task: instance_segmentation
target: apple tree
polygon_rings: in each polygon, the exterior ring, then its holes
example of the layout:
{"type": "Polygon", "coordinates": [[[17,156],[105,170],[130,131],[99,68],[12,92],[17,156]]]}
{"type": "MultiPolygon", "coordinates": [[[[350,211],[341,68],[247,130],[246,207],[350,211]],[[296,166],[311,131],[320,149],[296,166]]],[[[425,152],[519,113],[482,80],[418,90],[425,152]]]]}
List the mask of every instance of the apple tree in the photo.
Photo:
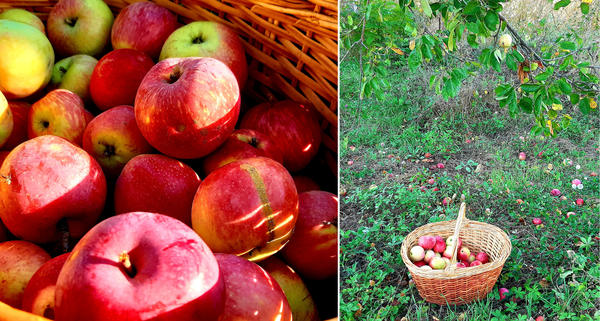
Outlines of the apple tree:
{"type": "MultiPolygon", "coordinates": [[[[532,134],[552,136],[568,126],[571,117],[568,112],[571,108],[577,108],[585,115],[597,111],[597,101],[600,90],[598,71],[600,67],[579,59],[577,53],[599,50],[600,40],[587,44],[576,34],[559,37],[552,42],[533,47],[516,31],[502,14],[504,0],[398,0],[393,2],[385,0],[357,0],[349,7],[342,4],[341,29],[342,62],[351,52],[358,52],[361,73],[360,99],[373,96],[377,99],[383,99],[383,94],[389,87],[387,80],[389,67],[395,56],[403,57],[412,71],[424,64],[434,62],[438,72],[429,79],[430,87],[446,100],[456,96],[460,91],[462,82],[472,74],[490,69],[498,73],[509,70],[511,75],[495,88],[495,95],[500,107],[506,107],[513,118],[522,113],[534,115],[535,123],[532,128],[532,134]],[[464,54],[465,50],[456,49],[465,42],[472,48],[471,55],[464,54]],[[446,63],[457,60],[461,63],[446,63]]],[[[573,0],[578,2],[581,13],[585,15],[589,13],[592,0],[573,0]]],[[[572,0],[561,0],[554,3],[554,10],[558,10],[570,4],[572,0]]]]}

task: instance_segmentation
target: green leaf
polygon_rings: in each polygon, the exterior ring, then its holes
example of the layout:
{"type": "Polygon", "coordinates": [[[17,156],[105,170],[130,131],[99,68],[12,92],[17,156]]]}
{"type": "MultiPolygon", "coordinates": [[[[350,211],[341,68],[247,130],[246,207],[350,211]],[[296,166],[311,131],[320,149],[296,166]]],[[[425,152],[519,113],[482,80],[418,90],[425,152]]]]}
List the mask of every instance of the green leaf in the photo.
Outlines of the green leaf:
{"type": "Polygon", "coordinates": [[[421,65],[422,61],[421,51],[419,50],[413,50],[410,54],[408,58],[408,64],[412,72],[413,71],[417,68],[417,67],[421,65]]]}
{"type": "Polygon", "coordinates": [[[571,0],[560,0],[562,1],[558,1],[554,6],[554,10],[557,10],[563,7],[565,7],[570,4],[571,0]]]}
{"type": "Polygon", "coordinates": [[[467,30],[471,32],[471,33],[478,34],[480,32],[479,28],[479,24],[477,23],[468,23],[467,25],[466,23],[467,30]]]}
{"type": "Polygon", "coordinates": [[[542,72],[544,73],[541,73],[535,76],[535,80],[540,81],[545,81],[550,75],[550,74],[546,72],[542,72]]]}
{"type": "Polygon", "coordinates": [[[429,82],[429,87],[430,89],[433,88],[434,83],[435,85],[435,81],[437,77],[437,75],[435,74],[431,76],[429,82]]]}
{"type": "Polygon", "coordinates": [[[515,50],[514,49],[513,54],[515,57],[519,62],[523,62],[524,61],[524,57],[519,51],[515,50]]]}
{"type": "Polygon", "coordinates": [[[449,51],[453,51],[455,44],[455,28],[453,28],[450,32],[448,40],[448,49],[449,51]]]}
{"type": "Polygon", "coordinates": [[[580,7],[582,14],[588,14],[589,12],[589,4],[585,3],[581,3],[580,7]]]}
{"type": "Polygon", "coordinates": [[[471,0],[465,7],[462,12],[466,15],[471,16],[475,16],[479,13],[481,9],[480,4],[478,0],[471,0]]]}
{"type": "Polygon", "coordinates": [[[490,60],[491,67],[497,72],[500,73],[501,71],[501,66],[499,61],[494,57],[493,56],[490,60]]]}
{"type": "Polygon", "coordinates": [[[589,114],[590,110],[590,102],[588,97],[583,97],[579,102],[578,106],[581,112],[585,115],[589,114]]]}
{"type": "Polygon", "coordinates": [[[533,102],[531,98],[527,97],[522,97],[518,104],[518,106],[525,112],[531,114],[533,110],[533,102]]]}
{"type": "Polygon", "coordinates": [[[467,37],[467,41],[469,45],[473,48],[476,48],[480,45],[477,42],[477,36],[474,34],[469,34],[467,37]]]}
{"type": "Polygon", "coordinates": [[[521,87],[523,91],[528,92],[528,93],[537,91],[540,87],[540,85],[538,84],[522,84],[521,87]]]}
{"type": "Polygon", "coordinates": [[[560,65],[559,68],[560,71],[564,71],[565,70],[569,67],[573,60],[573,56],[567,56],[560,65]]]}
{"type": "Polygon", "coordinates": [[[570,95],[569,96],[571,104],[575,105],[576,104],[579,102],[580,98],[580,96],[578,94],[574,93],[570,95]]]}
{"type": "Polygon", "coordinates": [[[515,60],[514,56],[512,54],[508,54],[506,58],[506,64],[511,70],[516,71],[518,68],[516,63],[515,60]]]}
{"type": "Polygon", "coordinates": [[[558,80],[557,83],[560,89],[563,94],[567,95],[571,94],[572,90],[572,88],[570,84],[563,78],[562,78],[558,80]]]}
{"type": "Polygon", "coordinates": [[[423,12],[429,19],[432,15],[432,10],[429,3],[429,0],[421,0],[421,6],[423,10],[423,12]]]}
{"type": "Polygon", "coordinates": [[[347,21],[350,26],[353,25],[353,19],[351,15],[348,15],[347,21]]]}
{"type": "Polygon", "coordinates": [[[491,31],[495,31],[499,22],[499,17],[497,13],[493,11],[488,11],[484,19],[485,26],[491,31]]]}
{"type": "Polygon", "coordinates": [[[559,45],[562,49],[569,50],[571,51],[576,50],[576,44],[572,42],[568,41],[561,41],[559,44],[559,45]]]}
{"type": "Polygon", "coordinates": [[[556,118],[558,114],[555,110],[551,109],[549,110],[548,111],[548,115],[549,119],[553,120],[554,119],[556,118]]]}

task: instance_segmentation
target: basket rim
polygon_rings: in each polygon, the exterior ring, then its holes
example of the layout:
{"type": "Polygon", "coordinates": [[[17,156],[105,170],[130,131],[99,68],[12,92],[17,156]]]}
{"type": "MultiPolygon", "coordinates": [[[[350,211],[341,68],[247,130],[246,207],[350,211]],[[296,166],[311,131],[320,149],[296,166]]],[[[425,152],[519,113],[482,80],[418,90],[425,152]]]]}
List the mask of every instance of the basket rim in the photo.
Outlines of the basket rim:
{"type": "Polygon", "coordinates": [[[423,278],[430,279],[456,279],[465,278],[502,268],[505,262],[509,257],[512,250],[512,244],[507,234],[500,228],[492,224],[466,219],[463,224],[462,230],[468,229],[472,225],[477,225],[489,228],[499,236],[502,242],[508,245],[500,254],[498,259],[488,263],[473,267],[469,267],[460,269],[453,272],[446,270],[424,270],[414,264],[408,257],[408,245],[406,240],[411,237],[424,235],[434,226],[454,224],[456,220],[443,221],[430,223],[419,227],[407,234],[402,243],[401,248],[401,257],[403,262],[411,274],[415,274],[423,278]],[[458,273],[456,271],[460,271],[466,273],[458,273]]]}

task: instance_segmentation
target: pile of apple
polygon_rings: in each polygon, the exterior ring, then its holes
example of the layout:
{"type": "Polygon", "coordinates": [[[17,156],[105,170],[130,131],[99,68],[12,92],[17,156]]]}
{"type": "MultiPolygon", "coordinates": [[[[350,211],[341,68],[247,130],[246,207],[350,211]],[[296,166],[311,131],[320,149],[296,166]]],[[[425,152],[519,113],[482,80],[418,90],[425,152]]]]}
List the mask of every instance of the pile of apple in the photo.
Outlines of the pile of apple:
{"type": "MultiPolygon", "coordinates": [[[[330,296],[324,304],[336,308],[338,198],[323,189],[323,176],[315,173],[313,160],[321,145],[320,117],[311,106],[288,100],[251,105],[241,93],[248,77],[244,45],[234,30],[218,22],[198,21],[183,25],[171,11],[151,2],[136,2],[122,9],[116,17],[103,0],[59,0],[49,13],[46,25],[32,13],[14,8],[0,13],[0,300],[14,307],[60,321],[130,320],[292,320],[318,320],[322,302],[311,297],[330,296]]],[[[321,318],[335,316],[322,313],[321,318]]]]}
{"type": "Polygon", "coordinates": [[[455,247],[458,247],[456,268],[464,268],[478,266],[489,262],[489,256],[484,252],[473,254],[468,247],[464,246],[460,237],[456,242],[451,235],[445,240],[440,236],[421,236],[418,240],[418,245],[414,246],[410,249],[409,258],[416,266],[429,270],[442,270],[451,264],[452,257],[455,247]]]}

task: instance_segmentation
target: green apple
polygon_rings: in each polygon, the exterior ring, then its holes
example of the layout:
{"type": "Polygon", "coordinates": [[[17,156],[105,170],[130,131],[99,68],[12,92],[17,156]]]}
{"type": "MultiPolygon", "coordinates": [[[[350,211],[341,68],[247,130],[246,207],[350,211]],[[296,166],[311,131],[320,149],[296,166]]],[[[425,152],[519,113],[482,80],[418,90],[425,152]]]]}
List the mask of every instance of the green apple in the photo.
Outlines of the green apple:
{"type": "Polygon", "coordinates": [[[101,0],[59,0],[49,13],[47,24],[48,36],[58,54],[65,56],[77,54],[85,54],[93,56],[100,54],[106,46],[110,33],[114,18],[113,14],[107,4],[101,0]]]}
{"type": "Polygon", "coordinates": [[[61,60],[56,63],[53,69],[51,80],[51,84],[52,88],[69,90],[80,96],[85,101],[90,101],[89,87],[91,76],[98,60],[88,55],[79,54],[61,60]]]}
{"type": "Polygon", "coordinates": [[[13,126],[14,126],[12,113],[10,109],[7,101],[3,94],[0,91],[0,148],[4,145],[10,136],[13,130],[13,126]]]}
{"type": "Polygon", "coordinates": [[[14,8],[15,9],[10,9],[0,13],[0,19],[10,20],[27,24],[32,26],[36,28],[45,34],[45,28],[43,22],[34,14],[26,10],[22,9],[14,8]]]}
{"type": "Polygon", "coordinates": [[[234,30],[223,24],[210,21],[197,21],[184,26],[176,30],[168,37],[163,46],[161,51],[159,60],[178,57],[209,57],[217,59],[221,61],[231,69],[237,79],[240,90],[243,88],[247,78],[247,66],[244,48],[240,38],[234,30]]]}
{"type": "Polygon", "coordinates": [[[29,25],[23,23],[7,20],[0,20],[0,91],[9,99],[23,98],[29,96],[43,87],[49,82],[54,62],[54,52],[50,43],[44,34],[37,29],[29,25]]]}

